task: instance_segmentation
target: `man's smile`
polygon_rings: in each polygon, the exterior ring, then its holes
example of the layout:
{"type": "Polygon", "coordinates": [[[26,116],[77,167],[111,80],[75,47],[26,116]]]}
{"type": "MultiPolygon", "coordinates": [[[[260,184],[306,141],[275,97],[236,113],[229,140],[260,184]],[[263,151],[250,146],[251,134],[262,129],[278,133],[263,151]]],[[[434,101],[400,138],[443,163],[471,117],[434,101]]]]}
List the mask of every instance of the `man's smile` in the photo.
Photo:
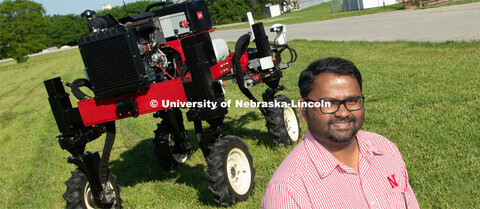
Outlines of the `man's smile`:
{"type": "Polygon", "coordinates": [[[351,128],[352,125],[353,127],[353,123],[351,120],[350,122],[344,121],[341,121],[337,122],[333,122],[332,124],[335,129],[346,129],[351,128]]]}

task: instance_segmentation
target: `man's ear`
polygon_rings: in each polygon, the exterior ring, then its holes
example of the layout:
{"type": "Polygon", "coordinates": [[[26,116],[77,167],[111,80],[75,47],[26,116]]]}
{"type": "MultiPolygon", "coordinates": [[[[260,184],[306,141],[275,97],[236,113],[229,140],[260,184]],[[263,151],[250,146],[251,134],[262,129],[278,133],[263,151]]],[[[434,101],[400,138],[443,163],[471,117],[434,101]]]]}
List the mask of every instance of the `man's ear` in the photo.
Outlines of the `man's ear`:
{"type": "Polygon", "coordinates": [[[305,104],[305,100],[303,98],[299,98],[297,102],[298,105],[297,105],[300,112],[301,120],[302,122],[306,122],[307,120],[307,118],[306,107],[303,107],[307,104],[305,104]]]}

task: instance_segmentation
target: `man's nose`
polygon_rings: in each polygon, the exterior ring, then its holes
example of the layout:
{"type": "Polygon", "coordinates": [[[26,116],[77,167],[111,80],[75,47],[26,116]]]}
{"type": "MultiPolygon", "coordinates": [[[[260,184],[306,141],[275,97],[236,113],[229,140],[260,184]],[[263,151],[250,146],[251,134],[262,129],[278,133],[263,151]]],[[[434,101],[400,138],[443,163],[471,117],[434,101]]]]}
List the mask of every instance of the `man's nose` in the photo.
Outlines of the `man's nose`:
{"type": "Polygon", "coordinates": [[[346,107],[345,103],[341,104],[340,104],[339,108],[335,114],[336,117],[345,118],[349,116],[350,114],[350,112],[346,107]]]}

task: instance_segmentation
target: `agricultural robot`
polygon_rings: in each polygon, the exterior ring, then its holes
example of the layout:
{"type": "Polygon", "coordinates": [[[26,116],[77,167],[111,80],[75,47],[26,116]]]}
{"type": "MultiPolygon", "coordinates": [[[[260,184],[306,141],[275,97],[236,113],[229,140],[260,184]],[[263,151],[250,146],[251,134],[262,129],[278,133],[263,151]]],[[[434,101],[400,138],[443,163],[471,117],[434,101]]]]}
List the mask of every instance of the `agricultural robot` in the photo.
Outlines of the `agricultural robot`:
{"type": "MultiPolygon", "coordinates": [[[[114,174],[109,171],[109,159],[116,135],[115,120],[153,113],[153,117],[162,119],[154,133],[154,152],[161,167],[168,171],[186,162],[193,150],[184,125],[182,110],[187,108],[174,105],[195,102],[217,106],[202,105],[190,106],[185,114],[188,121],[193,122],[198,146],[204,155],[207,166],[206,177],[215,202],[223,206],[228,206],[247,199],[255,185],[254,180],[255,170],[252,163],[253,159],[246,145],[239,137],[231,135],[221,136],[229,127],[224,121],[229,106],[219,105],[225,102],[223,80],[234,79],[242,93],[250,100],[259,102],[248,89],[264,82],[268,87],[262,95],[263,102],[291,102],[285,95],[276,95],[285,88],[279,84],[284,69],[289,67],[296,59],[296,52],[285,43],[281,25],[271,29],[281,35],[281,44],[270,44],[266,35],[262,23],[252,24],[255,48],[248,48],[251,37],[251,32],[241,36],[236,43],[234,52],[229,51],[226,42],[222,39],[212,40],[210,36],[213,29],[205,1],[187,1],[178,4],[156,3],[147,7],[145,13],[125,17],[117,20],[110,15],[94,18],[94,11],[87,10],[81,15],[87,18],[90,32],[79,39],[79,49],[85,66],[84,71],[86,78],[77,79],[70,83],[63,81],[59,77],[44,81],[53,114],[61,134],[57,136],[60,146],[73,155],[66,161],[78,167],[66,183],[67,188],[64,196],[67,208],[117,208],[121,207],[120,187],[114,174]],[[106,138],[102,153],[85,151],[86,144],[105,134],[106,138]],[[78,101],[77,107],[73,107],[64,85],[69,87],[78,101]],[[289,52],[291,60],[282,62],[281,52],[289,52]],[[90,96],[83,92],[84,87],[90,89],[94,96],[90,96]]],[[[263,106],[259,105],[259,109],[266,119],[266,125],[276,144],[288,146],[301,136],[294,106],[263,106]]]]}

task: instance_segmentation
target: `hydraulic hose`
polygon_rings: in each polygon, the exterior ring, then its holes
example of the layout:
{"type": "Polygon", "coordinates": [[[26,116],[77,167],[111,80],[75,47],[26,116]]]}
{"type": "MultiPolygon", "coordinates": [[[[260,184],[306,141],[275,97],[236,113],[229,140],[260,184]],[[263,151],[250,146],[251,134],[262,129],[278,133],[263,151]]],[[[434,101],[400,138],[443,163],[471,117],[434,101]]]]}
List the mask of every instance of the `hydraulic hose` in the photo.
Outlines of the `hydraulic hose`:
{"type": "MultiPolygon", "coordinates": [[[[244,85],[244,74],[240,63],[240,59],[243,54],[247,51],[249,43],[250,43],[250,34],[246,34],[242,35],[237,41],[235,47],[235,52],[233,58],[233,65],[236,81],[237,79],[237,84],[239,88],[244,95],[251,100],[255,102],[259,102],[258,101],[249,90],[244,85]]],[[[266,116],[266,112],[264,108],[260,106],[259,108],[262,113],[262,114],[266,116]]]]}
{"type": "Polygon", "coordinates": [[[106,137],[104,146],[101,159],[100,161],[99,172],[100,181],[103,185],[104,184],[108,182],[109,172],[109,164],[108,166],[110,154],[113,147],[114,142],[116,133],[115,122],[116,121],[112,121],[112,122],[105,123],[106,131],[106,137]]]}
{"type": "Polygon", "coordinates": [[[90,82],[86,79],[77,79],[72,83],[66,83],[66,85],[70,87],[73,95],[79,100],[84,100],[90,98],[92,98],[86,94],[79,89],[79,88],[84,86],[90,89],[92,89],[90,82]]]}

